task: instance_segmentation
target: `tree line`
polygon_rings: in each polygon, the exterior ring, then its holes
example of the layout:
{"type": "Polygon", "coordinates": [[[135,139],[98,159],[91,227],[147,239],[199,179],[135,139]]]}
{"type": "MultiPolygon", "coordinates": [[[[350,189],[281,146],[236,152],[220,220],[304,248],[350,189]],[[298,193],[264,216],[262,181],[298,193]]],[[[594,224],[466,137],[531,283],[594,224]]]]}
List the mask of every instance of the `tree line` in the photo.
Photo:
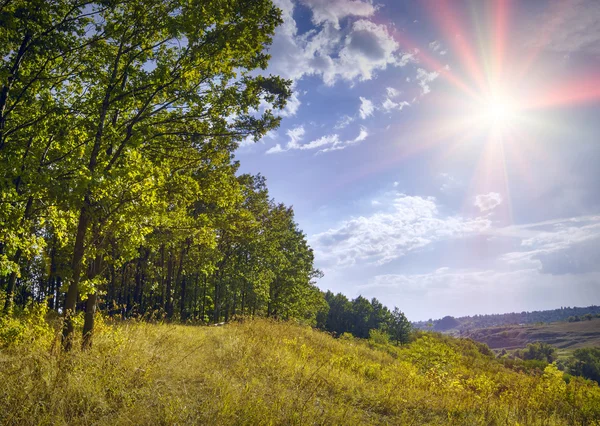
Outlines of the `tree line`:
{"type": "MultiPolygon", "coordinates": [[[[243,139],[257,140],[281,123],[277,111],[283,109],[291,93],[291,82],[264,72],[269,61],[268,48],[282,15],[270,0],[98,0],[11,0],[0,3],[0,291],[5,315],[33,300],[45,304],[64,315],[63,343],[66,350],[72,347],[75,314],[84,311],[83,346],[90,346],[96,308],[113,315],[218,322],[245,315],[300,319],[317,324],[317,316],[333,319],[318,324],[327,330],[365,335],[364,318],[337,325],[337,305],[314,285],[321,272],[314,267],[313,253],[295,220],[293,209],[270,198],[264,176],[241,174],[233,154],[243,139]]],[[[369,326],[391,325],[398,316],[373,303],[369,326]]],[[[351,310],[358,313],[364,303],[361,298],[351,310]]]]}
{"type": "Polygon", "coordinates": [[[374,297],[371,301],[361,296],[350,301],[346,296],[341,293],[335,294],[328,290],[324,295],[329,309],[319,311],[316,318],[317,327],[341,335],[348,333],[360,338],[369,338],[371,330],[378,330],[387,334],[392,341],[401,344],[409,343],[412,326],[402,312],[396,306],[392,312],[374,297]]]}

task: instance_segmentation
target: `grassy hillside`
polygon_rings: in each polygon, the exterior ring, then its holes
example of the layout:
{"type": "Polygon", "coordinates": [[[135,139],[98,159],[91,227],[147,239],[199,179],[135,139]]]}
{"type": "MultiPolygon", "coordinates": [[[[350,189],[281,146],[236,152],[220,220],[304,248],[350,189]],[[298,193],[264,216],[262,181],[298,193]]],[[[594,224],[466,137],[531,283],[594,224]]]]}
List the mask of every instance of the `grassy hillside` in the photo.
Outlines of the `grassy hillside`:
{"type": "Polygon", "coordinates": [[[539,342],[544,342],[552,345],[560,349],[575,349],[585,347],[596,346],[600,347],[600,318],[575,322],[557,322],[539,325],[516,325],[484,328],[470,331],[462,335],[486,344],[493,349],[509,349],[524,348],[528,343],[539,342]]]}
{"type": "Polygon", "coordinates": [[[595,383],[574,377],[568,384],[553,365],[534,376],[508,370],[496,361],[486,348],[473,342],[435,334],[422,334],[410,345],[398,349],[384,342],[333,338],[327,334],[304,326],[260,320],[215,327],[204,327],[130,322],[112,325],[100,322],[94,346],[89,352],[62,353],[51,329],[38,317],[33,316],[20,323],[7,321],[0,329],[0,392],[0,424],[96,424],[100,425],[185,424],[347,424],[432,424],[532,425],[597,424],[600,417],[600,389],[595,383]]]}

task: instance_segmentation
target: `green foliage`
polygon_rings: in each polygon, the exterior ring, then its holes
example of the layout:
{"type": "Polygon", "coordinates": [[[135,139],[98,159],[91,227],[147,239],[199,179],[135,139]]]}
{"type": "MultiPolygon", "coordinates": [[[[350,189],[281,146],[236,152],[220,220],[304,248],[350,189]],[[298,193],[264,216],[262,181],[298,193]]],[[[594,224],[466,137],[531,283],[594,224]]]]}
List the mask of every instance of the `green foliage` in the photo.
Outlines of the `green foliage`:
{"type": "Polygon", "coordinates": [[[40,345],[44,348],[48,348],[52,342],[56,332],[46,320],[48,313],[47,305],[43,304],[35,304],[32,306],[21,310],[11,315],[0,315],[0,349],[5,348],[10,348],[21,345],[28,344],[32,349],[36,346],[40,345]]]}
{"type": "Polygon", "coordinates": [[[396,307],[395,307],[386,326],[386,328],[392,340],[399,344],[407,344],[410,340],[410,335],[412,328],[410,323],[402,312],[396,307]]]}
{"type": "Polygon", "coordinates": [[[88,327],[96,306],[110,315],[155,317],[164,315],[169,320],[219,322],[240,316],[267,316],[315,324],[317,314],[328,308],[314,282],[322,273],[313,267],[313,252],[295,221],[293,210],[270,199],[263,176],[239,175],[234,153],[243,139],[257,140],[280,124],[278,114],[291,94],[291,82],[265,73],[268,63],[267,49],[282,15],[270,0],[195,1],[129,0],[121,2],[80,2],[61,0],[52,2],[9,1],[0,8],[3,42],[0,47],[0,245],[0,281],[6,293],[4,311],[46,299],[50,308],[66,314],[65,341],[71,340],[78,317],[71,317],[81,301],[91,300],[86,304],[88,327]],[[269,108],[258,108],[264,101],[269,108]]]}
{"type": "Polygon", "coordinates": [[[548,363],[552,363],[556,358],[556,348],[546,343],[540,342],[536,342],[527,345],[520,355],[521,358],[525,360],[537,360],[544,361],[548,363]]]}
{"type": "Polygon", "coordinates": [[[390,340],[390,336],[384,331],[375,329],[371,329],[369,333],[369,340],[374,343],[380,345],[384,345],[388,344],[390,340]]]}
{"type": "Polygon", "coordinates": [[[590,379],[600,383],[600,348],[582,348],[574,351],[573,358],[568,365],[568,369],[569,373],[590,379]]]}
{"type": "Polygon", "coordinates": [[[340,335],[348,332],[357,337],[365,339],[369,338],[374,330],[386,333],[396,344],[403,344],[409,342],[412,327],[402,312],[397,308],[392,312],[374,297],[370,302],[361,295],[349,302],[346,296],[340,293],[334,294],[329,290],[323,295],[328,308],[318,315],[316,323],[318,328],[340,335]]]}

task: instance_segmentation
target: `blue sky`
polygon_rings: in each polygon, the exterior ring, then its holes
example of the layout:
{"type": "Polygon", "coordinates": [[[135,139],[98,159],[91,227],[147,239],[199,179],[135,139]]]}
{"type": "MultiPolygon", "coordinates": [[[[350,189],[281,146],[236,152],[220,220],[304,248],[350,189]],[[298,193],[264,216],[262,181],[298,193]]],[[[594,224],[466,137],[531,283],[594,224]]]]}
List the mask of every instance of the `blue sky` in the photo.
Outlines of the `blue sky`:
{"type": "Polygon", "coordinates": [[[297,220],[315,251],[317,266],[326,273],[318,286],[353,297],[376,297],[389,307],[398,306],[411,320],[596,304],[600,303],[600,35],[600,8],[595,0],[562,0],[554,2],[466,1],[275,0],[285,17],[270,49],[272,59],[268,72],[294,80],[294,93],[283,113],[282,127],[255,143],[245,142],[237,152],[242,171],[266,175],[272,197],[294,207],[297,220]]]}

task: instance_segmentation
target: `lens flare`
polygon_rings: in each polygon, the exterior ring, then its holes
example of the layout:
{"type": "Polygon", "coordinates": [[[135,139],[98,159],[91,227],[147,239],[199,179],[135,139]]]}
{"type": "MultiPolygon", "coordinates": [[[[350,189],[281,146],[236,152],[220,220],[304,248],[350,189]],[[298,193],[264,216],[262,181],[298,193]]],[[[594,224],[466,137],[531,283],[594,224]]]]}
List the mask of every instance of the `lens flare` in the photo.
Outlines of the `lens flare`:
{"type": "Polygon", "coordinates": [[[517,103],[513,99],[508,96],[494,95],[484,100],[484,101],[480,115],[481,124],[491,129],[500,130],[513,127],[518,117],[517,113],[518,109],[517,103]]]}

